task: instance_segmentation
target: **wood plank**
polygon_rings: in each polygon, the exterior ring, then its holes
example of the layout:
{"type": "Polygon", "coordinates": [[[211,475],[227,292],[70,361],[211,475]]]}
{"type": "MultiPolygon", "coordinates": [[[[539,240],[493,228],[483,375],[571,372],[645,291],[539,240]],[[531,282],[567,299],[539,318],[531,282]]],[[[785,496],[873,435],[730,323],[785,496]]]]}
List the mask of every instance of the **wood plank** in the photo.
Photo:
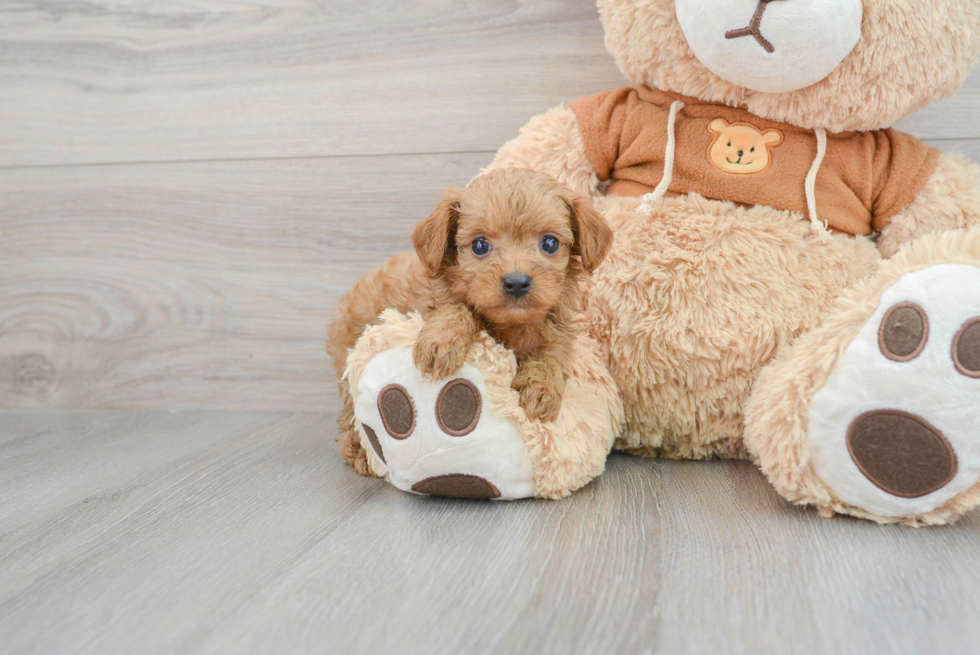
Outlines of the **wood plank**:
{"type": "MultiPolygon", "coordinates": [[[[135,475],[167,477],[182,467],[187,459],[193,457],[199,466],[202,451],[224,439],[238,439],[245,430],[267,430],[283,419],[277,414],[205,414],[195,415],[93,412],[89,413],[39,412],[12,416],[0,412],[0,424],[4,429],[0,446],[0,468],[5,472],[0,484],[0,535],[13,532],[20,527],[71,505],[80,512],[100,506],[102,493],[108,488],[128,482],[135,475]]],[[[330,433],[334,426],[324,423],[324,433],[330,433]]],[[[83,518],[80,513],[71,520],[83,518]]]]}
{"type": "Polygon", "coordinates": [[[326,329],[337,301],[363,273],[393,253],[412,249],[408,239],[412,226],[431,212],[445,183],[464,184],[490,158],[486,155],[442,155],[434,156],[240,162],[8,170],[0,172],[0,376],[0,407],[211,409],[250,409],[260,411],[322,411],[336,405],[331,366],[324,352],[326,329]]]}
{"type": "Polygon", "coordinates": [[[48,1],[4,3],[0,17],[0,166],[109,162],[196,160],[494,150],[532,116],[557,104],[621,84],[623,79],[605,50],[594,0],[393,2],[386,0],[348,2],[204,0],[119,4],[110,0],[70,3],[48,1]]]}
{"type": "Polygon", "coordinates": [[[663,652],[764,652],[876,653],[957,652],[974,648],[965,644],[980,637],[980,626],[964,617],[980,610],[977,571],[962,566],[980,525],[980,517],[974,512],[952,527],[916,530],[841,517],[828,520],[784,502],[748,463],[682,462],[663,467],[663,483],[676,507],[664,513],[663,535],[673,535],[676,542],[665,546],[663,594],[672,601],[663,604],[663,624],[687,626],[687,630],[671,631],[662,644],[663,652]],[[737,634],[747,647],[732,648],[725,635],[737,634]]]}
{"type": "MultiPolygon", "coordinates": [[[[0,166],[477,151],[492,151],[511,138],[530,117],[560,103],[625,83],[607,51],[593,0],[456,2],[451,0],[399,3],[382,0],[351,2],[197,0],[130,4],[124,9],[109,0],[72,3],[48,1],[4,3],[0,15],[0,166]]],[[[956,99],[941,102],[902,122],[901,127],[925,138],[979,138],[980,73],[974,73],[956,99]]]]}
{"type": "Polygon", "coordinates": [[[740,462],[671,462],[612,456],[606,475],[565,501],[476,502],[418,498],[354,474],[330,451],[322,429],[327,416],[73,412],[62,415],[58,428],[35,433],[37,416],[0,411],[0,434],[19,430],[27,439],[0,444],[0,497],[28,483],[21,503],[43,500],[26,522],[0,524],[0,629],[7,652],[112,653],[420,652],[521,653],[655,652],[687,653],[970,652],[980,635],[978,573],[974,565],[980,518],[972,513],[952,527],[916,530],[841,518],[827,520],[781,501],[751,464],[740,462]],[[111,462],[101,479],[89,470],[108,456],[111,462]],[[47,466],[59,475],[29,480],[47,466]],[[74,472],[84,483],[65,484],[74,472]]]}

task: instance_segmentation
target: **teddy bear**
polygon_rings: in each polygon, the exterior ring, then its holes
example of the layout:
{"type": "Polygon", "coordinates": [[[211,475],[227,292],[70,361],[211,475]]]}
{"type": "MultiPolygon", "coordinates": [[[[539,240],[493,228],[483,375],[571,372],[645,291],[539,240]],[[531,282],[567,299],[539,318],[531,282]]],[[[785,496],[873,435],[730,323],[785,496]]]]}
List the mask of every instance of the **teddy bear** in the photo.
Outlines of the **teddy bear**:
{"type": "Polygon", "coordinates": [[[420,317],[387,312],[356,344],[346,369],[369,472],[415,492],[488,498],[563,497],[599,474],[610,448],[644,456],[688,459],[749,458],[783,498],[821,512],[916,526],[949,523],[980,501],[980,167],[891,128],[892,124],[930,102],[956,93],[980,54],[980,1],[959,0],[598,0],[607,45],[630,85],[563,104],[529,121],[517,138],[503,146],[488,168],[524,167],[550,174],[578,194],[589,195],[614,232],[613,244],[585,290],[579,340],[568,365],[569,392],[558,420],[544,425],[523,417],[508,378],[514,374],[514,357],[485,337],[475,346],[459,376],[482,395],[480,437],[467,441],[440,432],[435,415],[441,384],[418,379],[405,355],[420,328],[420,317]],[[413,442],[386,434],[377,395],[395,380],[409,380],[420,437],[413,442]],[[362,428],[371,429],[392,457],[382,463],[362,428]]]}

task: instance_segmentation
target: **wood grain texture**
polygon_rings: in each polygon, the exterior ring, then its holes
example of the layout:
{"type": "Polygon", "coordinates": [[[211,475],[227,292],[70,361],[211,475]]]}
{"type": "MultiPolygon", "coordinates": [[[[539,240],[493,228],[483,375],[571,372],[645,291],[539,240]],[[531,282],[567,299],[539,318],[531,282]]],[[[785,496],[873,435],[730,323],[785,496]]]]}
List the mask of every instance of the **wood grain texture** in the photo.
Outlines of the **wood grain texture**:
{"type": "Polygon", "coordinates": [[[326,328],[338,298],[365,272],[395,252],[410,250],[410,228],[433,209],[445,183],[464,184],[489,158],[484,155],[421,156],[0,170],[0,343],[0,407],[223,409],[322,411],[336,404],[332,370],[324,350],[326,328]]]}
{"type": "Polygon", "coordinates": [[[358,477],[329,449],[330,415],[80,412],[56,415],[7,412],[0,417],[0,636],[8,653],[408,653],[874,653],[971,652],[980,634],[980,576],[974,563],[980,520],[974,513],[952,527],[916,530],[841,518],[827,520],[782,502],[753,467],[745,463],[652,461],[614,455],[604,476],[566,501],[485,502],[419,498],[400,492],[380,481],[358,477]]]}
{"type": "Polygon", "coordinates": [[[509,0],[399,2],[392,0],[305,0],[271,1],[203,0],[121,4],[110,0],[15,2],[0,8],[0,165],[13,165],[318,156],[494,150],[531,116],[560,103],[624,82],[605,49],[594,0],[509,0]]]}

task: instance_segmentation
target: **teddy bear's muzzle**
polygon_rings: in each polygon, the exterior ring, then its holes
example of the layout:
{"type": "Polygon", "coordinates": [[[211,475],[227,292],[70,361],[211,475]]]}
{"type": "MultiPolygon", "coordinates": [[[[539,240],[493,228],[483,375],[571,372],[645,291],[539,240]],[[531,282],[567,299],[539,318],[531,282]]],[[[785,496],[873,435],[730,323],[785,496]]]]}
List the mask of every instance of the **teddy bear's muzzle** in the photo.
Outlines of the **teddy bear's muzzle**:
{"type": "Polygon", "coordinates": [[[807,87],[826,78],[854,48],[860,40],[863,15],[863,0],[759,0],[756,4],[719,0],[676,0],[677,17],[685,37],[698,60],[715,74],[733,84],[764,93],[784,93],[807,87]]]}

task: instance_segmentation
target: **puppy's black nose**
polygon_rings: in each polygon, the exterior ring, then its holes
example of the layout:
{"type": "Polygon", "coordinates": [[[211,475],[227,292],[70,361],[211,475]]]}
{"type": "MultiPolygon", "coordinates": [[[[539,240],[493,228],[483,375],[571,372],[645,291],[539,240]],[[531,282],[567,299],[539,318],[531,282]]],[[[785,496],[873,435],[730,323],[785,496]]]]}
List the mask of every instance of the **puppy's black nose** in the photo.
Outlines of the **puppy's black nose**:
{"type": "Polygon", "coordinates": [[[504,277],[502,282],[505,292],[516,299],[526,295],[530,289],[532,284],[532,280],[527,274],[516,272],[511,273],[504,277]]]}

